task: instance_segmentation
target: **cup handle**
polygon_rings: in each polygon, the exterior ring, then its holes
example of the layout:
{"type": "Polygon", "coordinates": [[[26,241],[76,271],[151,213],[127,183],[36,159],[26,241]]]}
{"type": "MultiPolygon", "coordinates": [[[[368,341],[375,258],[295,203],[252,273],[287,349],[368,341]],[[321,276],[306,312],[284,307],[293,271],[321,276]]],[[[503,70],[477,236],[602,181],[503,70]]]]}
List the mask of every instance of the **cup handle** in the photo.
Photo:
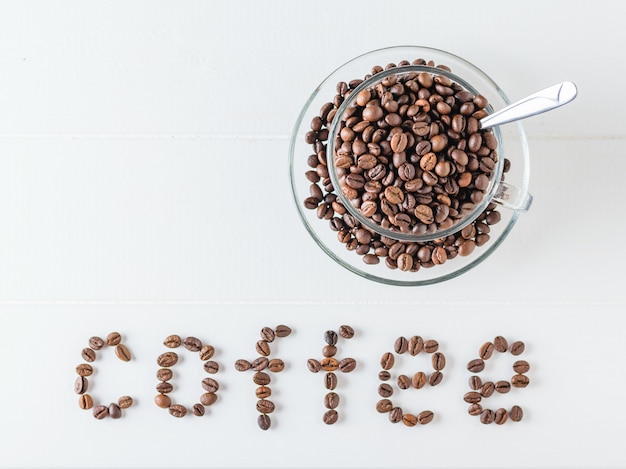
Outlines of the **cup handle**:
{"type": "Polygon", "coordinates": [[[493,202],[510,209],[521,211],[527,211],[531,205],[533,198],[531,194],[520,189],[505,182],[500,182],[495,194],[492,199],[493,202]]]}

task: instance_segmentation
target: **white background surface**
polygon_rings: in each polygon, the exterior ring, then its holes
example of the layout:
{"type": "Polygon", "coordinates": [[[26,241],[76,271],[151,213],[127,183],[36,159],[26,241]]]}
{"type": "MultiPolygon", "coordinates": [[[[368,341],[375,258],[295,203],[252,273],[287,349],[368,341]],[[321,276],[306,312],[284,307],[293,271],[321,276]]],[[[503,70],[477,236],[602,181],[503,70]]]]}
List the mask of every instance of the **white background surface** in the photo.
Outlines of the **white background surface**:
{"type": "MultiPolygon", "coordinates": [[[[623,202],[626,197],[623,112],[625,61],[618,52],[626,37],[622,22],[626,4],[616,1],[457,2],[309,2],[5,1],[0,4],[0,351],[3,361],[0,376],[0,467],[280,467],[626,467],[623,371],[626,361],[623,337],[624,293],[623,202]],[[332,70],[362,52],[398,44],[428,45],[460,55],[483,69],[515,99],[557,81],[572,80],[579,86],[579,98],[567,107],[525,123],[531,151],[533,205],[495,255],[472,271],[446,283],[422,288],[394,288],[360,279],[327,259],[302,227],[290,197],[287,166],[288,137],[301,106],[315,86],[332,70]],[[153,404],[156,364],[163,338],[172,333],[194,335],[216,346],[222,397],[205,418],[175,420],[153,404]],[[436,389],[396,397],[407,411],[430,407],[438,417],[427,427],[394,426],[375,411],[378,361],[399,334],[437,338],[448,360],[445,381],[436,389]],[[466,413],[467,363],[481,344],[498,334],[526,341],[531,385],[489,403],[495,407],[520,403],[527,413],[520,424],[484,426],[466,413]],[[93,395],[108,402],[129,393],[138,401],[120,421],[98,421],[78,409],[73,391],[74,369],[89,336],[120,330],[135,359],[124,365],[109,351],[98,360],[93,395]],[[251,374],[238,374],[232,366],[236,358],[253,358],[259,328],[283,323],[294,327],[294,334],[276,344],[276,355],[286,360],[287,369],[275,378],[275,426],[267,433],[257,429],[251,374]],[[357,337],[341,344],[339,354],[359,360],[356,372],[340,377],[341,421],[331,428],[321,423],[323,390],[321,378],[306,371],[306,358],[320,356],[323,332],[344,323],[355,326],[357,337]]],[[[180,366],[176,399],[190,405],[200,392],[200,368],[189,357],[180,366]]],[[[494,362],[493,378],[508,379],[509,356],[494,362]]],[[[424,358],[402,361],[397,372],[429,368],[424,358]]]]}

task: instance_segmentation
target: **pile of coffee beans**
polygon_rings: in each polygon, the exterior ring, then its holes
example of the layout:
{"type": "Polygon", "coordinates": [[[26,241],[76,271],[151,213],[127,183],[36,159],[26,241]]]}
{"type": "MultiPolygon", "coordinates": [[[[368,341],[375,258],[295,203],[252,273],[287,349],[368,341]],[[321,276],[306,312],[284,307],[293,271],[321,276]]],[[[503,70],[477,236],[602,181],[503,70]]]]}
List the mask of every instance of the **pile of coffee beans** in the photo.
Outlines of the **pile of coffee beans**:
{"type": "MultiPolygon", "coordinates": [[[[340,190],[358,211],[377,225],[392,231],[419,234],[430,233],[453,226],[483,200],[498,161],[497,140],[490,130],[480,129],[479,121],[486,113],[487,100],[484,96],[472,94],[437,71],[450,68],[419,59],[412,64],[429,66],[434,71],[387,76],[373,89],[359,91],[354,103],[341,118],[334,155],[327,155],[329,129],[339,107],[364,80],[359,79],[337,83],[337,93],[332,101],[323,105],[318,116],[314,117],[305,139],[314,149],[306,161],[310,168],[305,175],[310,184],[310,196],[304,200],[304,206],[317,212],[318,218],[327,220],[341,243],[362,257],[365,264],[378,264],[383,258],[388,268],[413,272],[444,263],[458,255],[467,256],[489,241],[490,226],[499,222],[501,217],[494,204],[489,204],[474,222],[452,235],[423,243],[401,241],[381,235],[362,225],[346,208],[335,191],[340,190]],[[329,174],[328,161],[329,157],[336,168],[341,187],[333,187],[329,174]]],[[[409,65],[408,60],[388,65],[388,69],[409,65]]],[[[384,70],[376,65],[366,79],[384,70]]],[[[510,163],[506,158],[503,163],[504,172],[509,171],[510,163]]]]}
{"type": "MultiPolygon", "coordinates": [[[[431,361],[434,371],[428,376],[422,371],[416,372],[412,377],[402,374],[398,375],[396,382],[399,389],[404,390],[411,388],[418,390],[423,388],[427,384],[435,386],[442,382],[443,378],[442,370],[445,368],[446,362],[445,356],[439,351],[439,343],[434,339],[425,340],[420,336],[414,335],[407,340],[404,336],[398,337],[394,344],[394,350],[397,355],[407,353],[412,356],[418,356],[422,351],[431,355],[431,361]]],[[[391,352],[387,352],[382,355],[380,362],[382,369],[378,375],[381,382],[377,392],[382,399],[377,402],[376,409],[379,413],[388,413],[390,422],[395,423],[403,422],[407,426],[412,427],[418,423],[422,425],[430,423],[434,417],[434,413],[428,409],[416,414],[406,413],[399,407],[394,405],[390,399],[394,392],[393,388],[388,382],[391,378],[390,371],[395,363],[395,355],[391,352]]]]}
{"type": "Polygon", "coordinates": [[[267,372],[277,373],[282,371],[285,367],[284,361],[278,358],[269,359],[271,353],[270,344],[277,338],[286,337],[291,334],[291,328],[285,325],[279,325],[273,329],[269,327],[263,327],[260,332],[261,339],[257,341],[255,348],[259,356],[252,361],[242,359],[238,359],[235,363],[235,369],[240,372],[251,370],[255,372],[253,376],[253,382],[257,385],[256,394],[257,399],[256,409],[260,414],[257,419],[258,426],[263,430],[268,430],[271,425],[271,419],[269,415],[275,410],[274,402],[268,399],[271,395],[271,389],[269,385],[271,381],[271,377],[267,372]]]}
{"type": "MultiPolygon", "coordinates": [[[[472,375],[469,380],[469,386],[471,390],[464,395],[465,402],[469,403],[468,414],[475,416],[479,416],[482,423],[487,424],[495,423],[502,426],[508,419],[518,422],[523,418],[523,412],[521,406],[515,405],[508,411],[502,408],[495,410],[483,408],[480,403],[483,398],[488,398],[496,392],[504,394],[509,392],[511,387],[524,388],[529,384],[529,380],[525,373],[531,368],[526,360],[517,360],[513,365],[514,374],[510,381],[485,382],[477,375],[472,375]]],[[[473,373],[478,373],[483,371],[485,367],[485,361],[492,357],[494,351],[501,353],[509,351],[512,355],[517,356],[524,352],[525,346],[522,341],[515,341],[509,346],[508,342],[503,336],[496,336],[493,342],[486,342],[480,347],[479,357],[468,362],[467,369],[473,373]]]]}
{"type": "Polygon", "coordinates": [[[96,360],[96,352],[107,346],[115,347],[115,354],[122,361],[127,362],[131,360],[131,354],[127,347],[121,343],[121,334],[117,332],[111,332],[104,340],[98,336],[94,336],[89,339],[89,346],[82,349],[81,354],[82,358],[89,363],[82,363],[76,366],[76,371],[77,377],[74,388],[76,393],[79,394],[79,407],[84,410],[88,410],[93,408],[93,415],[96,419],[101,420],[107,417],[115,419],[122,417],[122,409],[128,409],[133,403],[133,399],[129,396],[123,396],[118,399],[117,403],[111,403],[107,406],[99,404],[94,405],[94,401],[91,395],[87,393],[89,385],[87,377],[91,376],[94,372],[94,367],[90,364],[96,360]]]}
{"type": "Polygon", "coordinates": [[[328,425],[336,423],[338,419],[338,413],[337,409],[340,399],[339,395],[335,391],[337,384],[336,370],[347,374],[356,368],[357,363],[354,358],[346,358],[339,360],[335,358],[337,351],[337,344],[339,336],[345,339],[354,338],[354,330],[351,326],[343,325],[339,327],[338,333],[333,330],[329,330],[324,333],[324,340],[326,344],[322,349],[323,358],[319,361],[315,359],[308,359],[307,364],[309,371],[316,373],[323,371],[325,372],[324,381],[325,388],[329,391],[324,398],[324,404],[327,409],[323,416],[323,422],[328,425]]]}
{"type": "MultiPolygon", "coordinates": [[[[168,409],[169,414],[177,418],[181,418],[188,414],[188,409],[183,405],[173,403],[168,394],[173,391],[173,385],[169,382],[173,376],[172,367],[178,363],[179,357],[176,352],[169,351],[157,356],[157,363],[160,368],[157,370],[156,377],[159,382],[156,387],[158,393],[153,400],[158,407],[168,409]]],[[[208,374],[216,374],[219,370],[219,364],[211,359],[216,351],[212,345],[204,345],[198,338],[190,336],[183,340],[179,335],[170,335],[162,342],[168,349],[176,349],[182,345],[188,351],[198,353],[200,360],[204,362],[203,367],[208,374]]],[[[201,385],[205,392],[200,397],[200,402],[195,404],[190,408],[194,416],[205,416],[205,408],[214,404],[218,398],[219,383],[213,378],[207,377],[202,380],[201,385]]]]}

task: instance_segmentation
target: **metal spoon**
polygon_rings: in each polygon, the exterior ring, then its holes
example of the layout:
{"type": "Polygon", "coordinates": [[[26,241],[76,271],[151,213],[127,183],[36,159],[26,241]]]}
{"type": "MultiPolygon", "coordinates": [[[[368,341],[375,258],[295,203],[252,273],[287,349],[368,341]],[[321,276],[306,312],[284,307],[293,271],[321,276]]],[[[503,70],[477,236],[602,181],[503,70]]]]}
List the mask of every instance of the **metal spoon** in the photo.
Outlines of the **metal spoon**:
{"type": "Polygon", "coordinates": [[[565,81],[539,91],[481,119],[480,124],[483,129],[515,121],[539,114],[559,107],[572,101],[577,95],[577,89],[575,84],[569,81],[565,81]]]}

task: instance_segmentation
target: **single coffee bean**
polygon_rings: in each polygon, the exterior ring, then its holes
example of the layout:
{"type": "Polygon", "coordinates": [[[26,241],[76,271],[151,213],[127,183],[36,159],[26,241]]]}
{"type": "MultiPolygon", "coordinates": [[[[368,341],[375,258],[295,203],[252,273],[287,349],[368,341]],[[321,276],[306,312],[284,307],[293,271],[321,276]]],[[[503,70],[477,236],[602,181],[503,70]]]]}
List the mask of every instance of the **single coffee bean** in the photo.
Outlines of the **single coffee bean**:
{"type": "Polygon", "coordinates": [[[274,330],[268,327],[264,327],[261,329],[260,336],[262,340],[264,340],[269,343],[273,342],[275,339],[275,334],[274,330]]]}
{"type": "Polygon", "coordinates": [[[162,394],[166,394],[172,392],[173,388],[172,384],[166,381],[162,381],[164,382],[159,382],[156,387],[157,392],[161,393],[162,394]]]}
{"type": "Polygon", "coordinates": [[[129,349],[123,344],[118,344],[115,348],[115,353],[117,357],[121,360],[125,362],[127,362],[131,360],[131,355],[129,349]]]}
{"type": "Polygon", "coordinates": [[[183,340],[183,344],[184,348],[190,351],[195,352],[199,352],[201,349],[203,345],[201,341],[198,338],[189,336],[191,337],[187,337],[183,340]]]}
{"type": "Polygon", "coordinates": [[[321,366],[320,362],[314,359],[309,359],[307,362],[307,366],[309,370],[310,371],[316,373],[320,371],[321,370],[321,366]]]}
{"type": "Polygon", "coordinates": [[[521,421],[523,417],[523,412],[521,407],[516,405],[514,405],[509,412],[509,417],[512,421],[517,422],[521,421]]]}
{"type": "Polygon", "coordinates": [[[465,402],[472,404],[477,403],[481,401],[482,397],[479,392],[474,391],[470,391],[465,394],[463,398],[465,402]]]}
{"type": "Polygon", "coordinates": [[[405,353],[408,349],[408,341],[405,337],[401,336],[397,338],[395,342],[394,347],[396,353],[401,354],[405,353]]]}
{"type": "Polygon", "coordinates": [[[529,379],[526,375],[520,374],[515,374],[511,379],[511,384],[513,387],[520,388],[525,388],[529,383],[529,379]]]}
{"type": "Polygon", "coordinates": [[[325,332],[324,337],[325,342],[329,345],[335,346],[337,344],[338,336],[336,332],[331,330],[329,330],[325,332]]]}
{"type": "Polygon", "coordinates": [[[334,392],[330,392],[325,395],[324,402],[325,407],[329,409],[334,409],[338,407],[339,403],[340,400],[339,395],[334,392]]]}
{"type": "Polygon", "coordinates": [[[200,416],[198,417],[204,416],[205,412],[205,407],[200,403],[195,403],[192,408],[192,412],[194,416],[200,416]]]}
{"type": "Polygon", "coordinates": [[[431,356],[432,365],[435,370],[439,371],[445,368],[446,362],[445,357],[442,353],[438,352],[436,352],[431,356]]]}
{"type": "Polygon", "coordinates": [[[115,346],[120,344],[121,340],[121,334],[117,332],[112,332],[107,336],[106,340],[106,344],[110,346],[115,346]]]}
{"type": "Polygon", "coordinates": [[[89,338],[89,347],[94,350],[101,350],[106,342],[101,338],[96,336],[89,338]]]}
{"type": "Polygon", "coordinates": [[[379,372],[378,376],[380,381],[386,381],[390,379],[391,375],[388,371],[387,371],[384,370],[379,372]]]}
{"type": "Polygon", "coordinates": [[[269,344],[267,341],[263,340],[259,340],[256,344],[256,350],[260,355],[264,356],[268,356],[270,353],[270,349],[269,344]]]}
{"type": "Polygon", "coordinates": [[[333,390],[336,388],[337,384],[337,378],[335,374],[331,372],[329,372],[325,374],[324,380],[325,388],[329,390],[333,390]]]}
{"type": "Polygon", "coordinates": [[[330,357],[334,356],[337,352],[337,350],[336,346],[331,345],[327,345],[323,347],[322,351],[322,355],[325,357],[330,357]]]}
{"type": "Polygon", "coordinates": [[[114,419],[119,419],[122,415],[122,413],[120,407],[115,403],[111,403],[108,408],[108,412],[110,417],[114,419]]]}
{"type": "Polygon", "coordinates": [[[391,423],[398,423],[402,421],[403,413],[402,409],[399,407],[393,407],[389,412],[389,419],[391,423]]]}
{"type": "Polygon", "coordinates": [[[347,325],[343,325],[339,327],[339,335],[345,339],[349,339],[353,337],[355,333],[353,328],[347,325]]]}
{"type": "Polygon", "coordinates": [[[339,361],[336,359],[332,357],[325,357],[320,361],[320,365],[322,370],[330,372],[335,371],[339,368],[339,361]]]}
{"type": "Polygon", "coordinates": [[[215,352],[215,350],[213,346],[209,345],[203,345],[199,351],[199,354],[200,360],[204,361],[208,360],[212,358],[215,352]]]}
{"type": "Polygon", "coordinates": [[[528,362],[524,360],[518,360],[520,361],[516,361],[513,365],[513,369],[516,373],[521,374],[528,372],[530,370],[530,366],[528,362]]]}
{"type": "Polygon", "coordinates": [[[238,359],[235,363],[235,369],[238,371],[246,371],[251,368],[251,363],[246,360],[242,359],[238,359]]]}
{"type": "Polygon", "coordinates": [[[217,400],[217,396],[218,395],[213,392],[206,392],[201,395],[200,400],[201,404],[204,406],[210,406],[214,404],[217,400]]]}
{"type": "Polygon", "coordinates": [[[389,352],[385,352],[381,358],[380,364],[383,369],[384,370],[389,370],[393,367],[395,359],[393,354],[389,352]]]}
{"type": "Polygon", "coordinates": [[[201,383],[203,388],[204,389],[208,392],[214,393],[218,391],[219,389],[219,384],[215,379],[211,378],[204,378],[201,383]]]}
{"type": "Polygon", "coordinates": [[[352,372],[356,367],[356,360],[352,358],[343,358],[339,363],[339,370],[345,373],[352,372]]]}
{"type": "Polygon", "coordinates": [[[80,376],[91,376],[93,372],[93,367],[90,365],[85,363],[83,364],[79,364],[76,368],[76,373],[80,376]]]}
{"type": "Polygon", "coordinates": [[[323,422],[328,425],[331,425],[337,422],[338,418],[338,414],[336,410],[332,409],[330,409],[325,412],[323,416],[323,422]]]}
{"type": "Polygon", "coordinates": [[[427,383],[427,379],[425,373],[420,371],[415,373],[411,381],[412,386],[416,389],[420,389],[424,387],[427,383]]]}
{"type": "Polygon", "coordinates": [[[215,374],[220,371],[219,370],[219,365],[217,362],[209,360],[204,363],[203,367],[204,371],[210,374],[215,374]]]}
{"type": "Polygon", "coordinates": [[[493,382],[489,381],[484,383],[480,390],[480,395],[483,397],[490,397],[495,392],[496,388],[495,384],[493,382]]]}
{"type": "Polygon", "coordinates": [[[107,406],[102,405],[98,405],[93,408],[93,415],[96,419],[101,420],[105,418],[109,415],[109,411],[107,406]]]}
{"type": "Polygon", "coordinates": [[[494,346],[495,350],[501,353],[502,353],[506,352],[508,348],[508,343],[507,341],[504,337],[500,336],[496,336],[494,340],[494,346]]]}
{"type": "Polygon", "coordinates": [[[265,386],[260,386],[256,388],[255,393],[257,398],[260,399],[265,399],[271,396],[271,390],[269,387],[265,386]]]}
{"type": "Polygon", "coordinates": [[[417,424],[418,420],[416,416],[412,414],[404,414],[402,418],[402,421],[406,426],[411,427],[415,426],[417,424]]]}
{"type": "Polygon", "coordinates": [[[376,407],[377,412],[382,413],[390,412],[393,407],[393,406],[392,402],[388,399],[382,399],[377,402],[376,407]]]}
{"type": "Polygon", "coordinates": [[[271,379],[269,375],[264,372],[256,372],[253,377],[253,382],[258,385],[260,386],[264,385],[268,385],[271,381],[271,379]]]}
{"type": "Polygon", "coordinates": [[[74,389],[77,394],[81,394],[85,393],[88,389],[88,381],[86,377],[82,376],[78,376],[75,381],[74,389]]]}
{"type": "Polygon", "coordinates": [[[507,381],[501,381],[495,382],[495,390],[499,393],[503,393],[501,394],[507,393],[509,392],[511,388],[511,384],[507,381]]]}
{"type": "Polygon", "coordinates": [[[273,412],[275,408],[275,406],[273,402],[265,399],[261,399],[257,401],[256,406],[257,411],[263,414],[269,414],[273,412]]]}
{"type": "Polygon", "coordinates": [[[269,416],[265,414],[260,414],[257,419],[257,423],[260,429],[266,431],[264,430],[268,430],[271,426],[271,420],[269,416]]]}
{"type": "Polygon", "coordinates": [[[81,356],[84,360],[88,362],[92,362],[96,360],[96,355],[94,350],[90,348],[84,348],[81,352],[81,356]]]}
{"type": "Polygon", "coordinates": [[[122,409],[126,409],[132,406],[133,402],[133,400],[131,396],[121,396],[118,400],[118,406],[122,409]]]}
{"type": "Polygon", "coordinates": [[[415,356],[421,352],[423,348],[423,343],[424,345],[423,339],[419,336],[413,336],[409,339],[408,343],[408,347],[407,350],[411,356],[415,356]]]}
{"type": "Polygon", "coordinates": [[[173,372],[171,369],[167,368],[161,368],[157,370],[156,376],[159,381],[169,381],[173,376],[173,372]]]}
{"type": "Polygon", "coordinates": [[[494,421],[497,425],[501,425],[505,423],[507,421],[508,417],[508,413],[504,408],[500,408],[495,411],[494,421]]]}
{"type": "Polygon", "coordinates": [[[387,398],[393,395],[393,389],[390,385],[386,383],[383,383],[379,385],[378,390],[379,395],[384,398],[387,398]]]}
{"type": "Polygon", "coordinates": [[[481,405],[477,403],[473,403],[475,404],[471,404],[468,408],[468,413],[473,416],[477,416],[481,414],[483,411],[483,409],[481,405]]]}
{"type": "Polygon", "coordinates": [[[485,360],[489,359],[492,355],[494,350],[494,344],[490,342],[485,342],[481,347],[479,351],[479,357],[484,360],[485,360]]]}
{"type": "Polygon", "coordinates": [[[268,364],[268,369],[272,372],[276,372],[274,373],[280,372],[284,370],[285,366],[284,362],[280,359],[277,358],[270,360],[268,364]]]}
{"type": "Polygon", "coordinates": [[[397,384],[399,388],[403,390],[407,389],[411,387],[411,379],[407,376],[403,374],[402,374],[398,376],[397,380],[397,384]]]}
{"type": "Polygon", "coordinates": [[[475,375],[474,375],[470,377],[469,381],[469,385],[470,389],[475,390],[477,390],[481,388],[483,384],[482,380],[479,376],[475,375]]]}
{"type": "Polygon", "coordinates": [[[437,351],[439,347],[439,345],[437,341],[432,339],[424,342],[423,349],[426,353],[433,353],[437,351]]]}
{"type": "Polygon", "coordinates": [[[420,412],[417,417],[418,421],[419,424],[424,425],[429,423],[433,420],[434,416],[434,412],[427,410],[420,412]]]}
{"type": "Polygon", "coordinates": [[[440,371],[434,371],[429,377],[429,385],[431,386],[435,386],[441,383],[443,379],[443,373],[440,371]]]}
{"type": "Polygon", "coordinates": [[[510,349],[511,354],[515,356],[522,354],[524,352],[525,346],[523,342],[521,341],[516,341],[511,344],[510,349]]]}
{"type": "Polygon", "coordinates": [[[182,343],[182,340],[180,336],[176,335],[170,335],[165,339],[163,343],[166,347],[171,348],[175,348],[179,347],[182,343]]]}
{"type": "Polygon", "coordinates": [[[276,337],[283,338],[281,337],[286,337],[291,334],[292,330],[288,326],[284,325],[278,325],[274,330],[276,337]]]}
{"type": "Polygon", "coordinates": [[[169,414],[176,418],[181,418],[185,416],[187,412],[187,410],[185,406],[178,404],[174,404],[169,407],[169,414]]]}
{"type": "Polygon", "coordinates": [[[161,408],[169,408],[171,404],[171,400],[169,396],[162,394],[157,394],[159,395],[155,396],[154,401],[157,406],[161,408]]]}
{"type": "Polygon", "coordinates": [[[251,368],[255,371],[261,371],[267,368],[269,363],[269,359],[266,357],[258,357],[258,358],[251,362],[251,368]]]}
{"type": "Polygon", "coordinates": [[[495,414],[492,410],[488,409],[485,409],[480,415],[480,419],[481,423],[486,424],[490,424],[494,422],[495,418],[495,414]]]}
{"type": "Polygon", "coordinates": [[[79,407],[84,410],[92,409],[93,405],[93,401],[92,397],[88,394],[83,394],[79,396],[79,407]]]}
{"type": "Polygon", "coordinates": [[[178,361],[178,355],[174,352],[165,352],[157,357],[157,364],[161,367],[171,367],[175,365],[178,361]]]}
{"type": "Polygon", "coordinates": [[[479,358],[478,359],[474,359],[469,362],[468,361],[467,368],[471,373],[476,373],[480,372],[484,370],[485,364],[483,360],[479,358]]]}

